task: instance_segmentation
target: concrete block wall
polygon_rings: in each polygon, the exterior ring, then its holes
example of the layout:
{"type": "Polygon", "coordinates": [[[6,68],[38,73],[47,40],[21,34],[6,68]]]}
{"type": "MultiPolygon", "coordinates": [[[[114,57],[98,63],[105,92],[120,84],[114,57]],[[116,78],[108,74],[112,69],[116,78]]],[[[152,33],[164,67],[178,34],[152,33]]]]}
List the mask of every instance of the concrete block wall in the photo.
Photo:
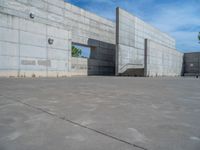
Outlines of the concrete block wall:
{"type": "Polygon", "coordinates": [[[185,53],[184,56],[184,76],[196,76],[196,75],[200,76],[200,52],[195,52],[191,53],[185,53]]]}
{"type": "Polygon", "coordinates": [[[161,44],[150,40],[148,40],[147,53],[147,72],[146,76],[180,76],[182,75],[183,57],[183,53],[176,51],[176,50],[161,44]]]}
{"type": "Polygon", "coordinates": [[[72,36],[73,42],[87,45],[90,44],[89,41],[91,39],[98,41],[105,42],[112,44],[115,44],[115,23],[106,19],[89,12],[82,9],[71,4],[67,3],[65,3],[64,18],[65,16],[64,24],[68,25],[69,27],[72,31],[72,36]]]}
{"type": "MultiPolygon", "coordinates": [[[[72,74],[75,72],[81,72],[85,75],[84,68],[82,71],[74,71],[71,64],[78,63],[75,65],[75,70],[80,70],[76,68],[82,60],[72,60],[71,55],[71,42],[83,45],[90,46],[92,50],[91,58],[87,62],[87,75],[114,75],[115,69],[117,74],[122,73],[129,69],[134,69],[141,74],[141,70],[149,69],[148,76],[165,75],[178,75],[181,70],[175,70],[181,61],[174,58],[176,55],[179,59],[181,56],[175,49],[175,40],[166,34],[161,32],[138,18],[119,8],[117,10],[117,24],[113,23],[113,22],[65,2],[62,0],[39,0],[35,1],[27,0],[0,0],[0,76],[64,76],[72,74]],[[147,64],[149,67],[145,65],[145,39],[149,39],[151,41],[156,43],[155,47],[150,46],[151,53],[147,64]],[[49,37],[55,42],[51,45],[48,42],[49,37]],[[34,14],[32,19],[29,14],[34,14]],[[172,62],[177,65],[173,67],[172,62]],[[161,64],[161,54],[163,59],[161,64]],[[156,65],[154,68],[152,64],[156,65]]],[[[153,43],[149,45],[154,45],[153,43]]]]}
{"type": "Polygon", "coordinates": [[[69,31],[60,29],[55,27],[30,20],[6,14],[0,14],[0,58],[1,56],[0,63],[0,75],[3,76],[37,76],[35,77],[42,76],[60,76],[67,75],[70,70],[71,46],[71,35],[69,31]],[[49,45],[48,40],[50,38],[54,39],[54,43],[51,45],[49,45]]]}
{"type": "Polygon", "coordinates": [[[144,54],[139,54],[141,53],[139,52],[144,50],[136,49],[135,44],[135,18],[129,13],[119,8],[117,8],[116,13],[116,56],[116,74],[119,74],[125,72],[123,71],[127,71],[123,69],[126,68],[131,65],[132,68],[144,68],[144,54]]]}
{"type": "Polygon", "coordinates": [[[88,75],[110,75],[110,74],[114,75],[115,73],[115,23],[112,22],[96,15],[92,13],[86,11],[82,9],[68,3],[66,3],[65,6],[67,8],[65,12],[66,22],[72,31],[72,41],[77,44],[85,45],[91,47],[91,59],[88,60],[88,75]]]}
{"type": "Polygon", "coordinates": [[[69,26],[69,28],[72,32],[72,41],[75,43],[90,46],[91,48],[92,58],[88,60],[88,75],[110,75],[110,74],[114,75],[115,71],[114,72],[115,66],[115,23],[112,22],[106,19],[89,12],[75,6],[68,3],[65,3],[65,11],[64,16],[65,18],[64,23],[69,26]]]}
{"type": "MultiPolygon", "coordinates": [[[[64,37],[55,37],[58,35],[62,35],[71,30],[71,42],[77,43],[94,47],[98,56],[94,57],[100,62],[104,64],[98,63],[95,69],[105,66],[104,71],[111,62],[115,62],[115,57],[110,57],[115,54],[115,24],[111,21],[105,19],[68,3],[65,3],[64,0],[39,0],[35,1],[23,0],[0,0],[0,13],[2,18],[0,22],[1,30],[1,39],[6,40],[8,39],[11,44],[1,44],[2,51],[6,54],[5,50],[14,47],[12,51],[16,51],[14,56],[8,58],[5,56],[1,55],[2,64],[1,64],[2,76],[5,72],[10,71],[6,76],[14,72],[12,75],[16,76],[19,72],[11,70],[16,70],[17,66],[22,70],[28,71],[29,69],[32,75],[32,70],[38,70],[42,72],[47,68],[49,73],[56,75],[59,71],[61,75],[67,71],[70,72],[71,62],[70,52],[65,53],[65,51],[69,51],[70,43],[65,43],[69,36],[65,34],[64,37]],[[19,60],[19,51],[24,53],[20,57],[21,60],[24,57],[28,59],[29,57],[41,59],[38,66],[33,64],[38,64],[37,62],[31,59],[26,61],[19,60]],[[47,37],[57,38],[51,46],[47,44],[47,37]],[[49,61],[45,62],[45,58],[52,59],[51,66],[47,66],[51,63],[49,61]],[[34,14],[34,19],[30,18],[30,13],[34,14]],[[48,49],[46,53],[44,48],[48,49]],[[7,63],[3,62],[4,59],[7,63]],[[17,65],[17,63],[23,62],[17,65]],[[6,24],[8,22],[11,24],[6,24]]],[[[101,68],[96,72],[102,74],[101,68]]],[[[112,71],[115,65],[113,64],[112,71]]],[[[39,71],[37,74],[40,75],[39,71]]]]}
{"type": "Polygon", "coordinates": [[[109,65],[107,62],[105,62],[100,60],[94,59],[84,58],[80,58],[72,57],[71,62],[72,67],[71,70],[71,75],[75,75],[77,76],[82,75],[86,76],[89,75],[113,75],[114,73],[114,69],[113,65],[114,65],[111,61],[109,65]]]}
{"type": "Polygon", "coordinates": [[[81,75],[87,76],[88,74],[88,59],[86,58],[80,58],[72,57],[71,62],[71,66],[72,64],[71,69],[71,74],[73,75],[78,75],[76,76],[81,75]]]}
{"type": "Polygon", "coordinates": [[[148,76],[171,76],[180,75],[180,71],[182,67],[181,65],[182,59],[182,54],[175,49],[175,40],[171,37],[149,25],[143,21],[131,14],[117,7],[116,14],[116,54],[116,74],[120,74],[127,73],[127,70],[135,75],[133,71],[138,72],[140,69],[140,76],[142,68],[144,72],[143,74],[145,77],[145,69],[148,68],[148,76]],[[145,55],[145,39],[149,39],[151,41],[149,55],[145,55]],[[151,62],[145,64],[146,57],[150,57],[146,59],[151,62]]]}
{"type": "Polygon", "coordinates": [[[16,76],[18,72],[19,60],[18,58],[19,52],[19,47],[18,43],[19,35],[17,29],[19,25],[18,21],[16,18],[8,17],[6,16],[8,15],[0,14],[0,25],[1,23],[0,30],[0,75],[5,75],[9,74],[13,76],[15,75],[16,76]]]}

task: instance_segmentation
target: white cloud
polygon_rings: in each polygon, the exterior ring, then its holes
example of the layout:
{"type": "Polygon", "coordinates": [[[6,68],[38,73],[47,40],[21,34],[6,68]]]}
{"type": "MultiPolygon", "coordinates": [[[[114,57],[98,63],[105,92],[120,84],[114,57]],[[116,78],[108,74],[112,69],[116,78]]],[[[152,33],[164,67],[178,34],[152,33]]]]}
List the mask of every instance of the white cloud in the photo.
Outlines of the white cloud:
{"type": "Polygon", "coordinates": [[[198,34],[198,29],[200,32],[200,18],[199,11],[200,5],[194,5],[197,3],[193,3],[190,5],[182,3],[181,4],[175,5],[162,5],[157,9],[158,13],[151,19],[151,23],[163,31],[167,32],[174,37],[177,41],[177,48],[181,50],[182,51],[194,51],[199,50],[200,52],[200,44],[198,44],[197,36],[198,34]],[[192,29],[194,30],[189,30],[192,29]]]}

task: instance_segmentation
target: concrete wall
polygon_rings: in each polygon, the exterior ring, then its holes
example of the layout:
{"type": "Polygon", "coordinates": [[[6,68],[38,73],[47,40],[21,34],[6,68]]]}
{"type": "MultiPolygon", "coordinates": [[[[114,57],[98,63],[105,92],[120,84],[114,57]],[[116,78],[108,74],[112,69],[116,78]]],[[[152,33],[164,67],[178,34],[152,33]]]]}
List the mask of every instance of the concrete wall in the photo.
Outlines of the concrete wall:
{"type": "Polygon", "coordinates": [[[124,10],[117,8],[116,13],[116,44],[117,49],[116,50],[116,74],[123,74],[123,73],[127,74],[127,71],[132,73],[132,75],[142,75],[154,76],[158,75],[162,76],[175,75],[180,75],[180,69],[176,67],[180,66],[181,60],[183,55],[175,50],[175,40],[166,34],[151,26],[146,23],[138,18],[129,13],[124,10]],[[149,39],[151,41],[150,46],[150,50],[148,55],[145,55],[145,39],[149,39]],[[148,68],[148,74],[144,73],[146,68],[148,68]],[[149,59],[149,62],[145,64],[145,60],[149,59]],[[175,60],[176,55],[179,57],[175,60]],[[148,56],[150,58],[144,58],[148,56]],[[143,73],[140,72],[143,70],[143,73]]]}
{"type": "Polygon", "coordinates": [[[0,76],[53,76],[88,75],[111,75],[123,73],[128,73],[152,76],[161,75],[180,75],[180,68],[177,70],[181,63],[182,54],[175,50],[175,40],[166,34],[154,28],[136,17],[121,9],[117,8],[117,25],[111,21],[84,10],[61,0],[0,0],[0,76]],[[91,58],[87,60],[78,58],[76,59],[71,57],[71,43],[89,46],[92,49],[91,58]],[[145,39],[150,40],[149,45],[149,55],[145,54],[145,39]],[[55,40],[51,46],[48,42],[49,38],[55,40]],[[29,16],[33,13],[33,19],[29,16]]]}
{"type": "Polygon", "coordinates": [[[179,76],[182,74],[183,58],[183,53],[176,51],[176,50],[166,46],[150,40],[147,40],[148,44],[147,49],[147,69],[146,76],[179,76]]]}
{"type": "MultiPolygon", "coordinates": [[[[112,22],[82,9],[65,2],[62,0],[39,0],[35,1],[23,0],[0,0],[0,11],[1,19],[0,17],[1,47],[1,75],[10,76],[33,74],[33,69],[37,77],[48,73],[48,71],[56,72],[55,74],[57,77],[57,73],[62,74],[68,72],[70,75],[71,69],[71,57],[70,48],[71,42],[92,46],[95,50],[95,58],[98,62],[93,66],[95,74],[102,74],[107,72],[102,71],[110,67],[110,63],[112,63],[112,70],[114,70],[115,62],[115,24],[112,22]],[[49,46],[47,42],[49,37],[54,38],[54,45],[49,46]],[[30,19],[30,13],[34,14],[34,18],[30,19]],[[26,56],[26,61],[18,60],[26,56]],[[7,49],[10,49],[10,54],[3,54],[7,53],[7,49]],[[71,36],[69,39],[68,35],[71,31],[71,36]],[[48,59],[52,59],[51,64],[48,59]],[[38,63],[39,59],[43,60],[38,63]],[[61,35],[61,37],[55,37],[61,35]],[[58,61],[52,61],[56,59],[58,61]]],[[[108,74],[110,74],[109,70],[108,74]]]]}
{"type": "Polygon", "coordinates": [[[87,76],[88,74],[88,59],[86,58],[80,58],[72,57],[71,62],[71,74],[74,75],[82,75],[87,76]]]}
{"type": "Polygon", "coordinates": [[[135,17],[130,14],[127,12],[119,8],[117,8],[116,13],[116,48],[117,46],[116,53],[116,74],[118,74],[122,73],[126,71],[127,67],[136,68],[144,68],[144,50],[142,49],[137,49],[135,46],[135,17]]]}
{"type": "Polygon", "coordinates": [[[77,44],[86,45],[91,47],[92,51],[92,58],[88,60],[88,75],[114,75],[115,73],[115,23],[91,13],[84,10],[68,3],[65,3],[65,7],[66,9],[65,11],[66,23],[69,27],[72,32],[72,41],[77,44]]]}
{"type": "Polygon", "coordinates": [[[5,14],[0,14],[0,75],[3,76],[67,76],[70,69],[71,50],[71,36],[69,31],[61,29],[55,27],[30,20],[25,19],[5,14]],[[51,46],[48,42],[49,37],[50,38],[54,39],[54,43],[51,46]]]}
{"type": "Polygon", "coordinates": [[[200,52],[194,52],[192,53],[185,53],[184,56],[184,75],[187,76],[196,76],[196,75],[200,76],[200,52]]]}
{"type": "Polygon", "coordinates": [[[88,58],[89,59],[85,58],[80,58],[72,57],[71,62],[72,67],[71,70],[71,75],[85,75],[83,76],[92,75],[113,75],[115,71],[113,65],[113,64],[111,61],[110,64],[104,62],[104,61],[88,58]],[[102,65],[99,65],[100,64],[102,65]]]}

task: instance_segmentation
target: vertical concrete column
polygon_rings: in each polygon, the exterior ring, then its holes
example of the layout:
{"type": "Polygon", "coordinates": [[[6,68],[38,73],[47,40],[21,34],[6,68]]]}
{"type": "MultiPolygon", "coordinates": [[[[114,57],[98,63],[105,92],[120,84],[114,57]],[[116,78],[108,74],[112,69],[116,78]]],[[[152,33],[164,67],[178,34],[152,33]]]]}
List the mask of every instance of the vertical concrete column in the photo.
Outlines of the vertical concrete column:
{"type": "Polygon", "coordinates": [[[144,45],[145,43],[144,50],[144,76],[147,77],[148,75],[147,71],[148,69],[148,54],[149,44],[149,40],[148,39],[144,39],[144,45]]]}
{"type": "Polygon", "coordinates": [[[18,71],[17,76],[20,77],[20,67],[21,63],[20,56],[21,58],[20,45],[21,42],[20,37],[20,18],[18,22],[18,28],[19,26],[18,31],[18,71]]]}
{"type": "Polygon", "coordinates": [[[119,46],[118,48],[119,40],[119,7],[117,7],[116,10],[116,36],[115,34],[116,38],[116,45],[115,60],[115,74],[117,77],[118,73],[118,69],[119,55],[119,46]]]}
{"type": "Polygon", "coordinates": [[[45,65],[46,69],[46,77],[48,77],[49,68],[48,67],[47,63],[50,59],[48,55],[49,48],[48,47],[48,43],[49,45],[48,40],[48,36],[47,25],[45,25],[45,31],[46,35],[45,33],[46,43],[46,58],[45,63],[46,61],[46,67],[45,65]]]}
{"type": "Polygon", "coordinates": [[[68,40],[68,72],[71,72],[72,66],[72,35],[71,31],[68,31],[68,37],[69,35],[68,40]]]}

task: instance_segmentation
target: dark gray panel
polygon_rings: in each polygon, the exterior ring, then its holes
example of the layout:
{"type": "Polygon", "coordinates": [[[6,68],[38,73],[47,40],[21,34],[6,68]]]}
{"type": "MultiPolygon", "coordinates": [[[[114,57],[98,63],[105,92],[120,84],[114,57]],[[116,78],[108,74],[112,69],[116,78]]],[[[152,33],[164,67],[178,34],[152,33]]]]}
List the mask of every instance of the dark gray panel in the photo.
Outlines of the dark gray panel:
{"type": "Polygon", "coordinates": [[[184,75],[195,75],[200,74],[200,52],[195,52],[193,53],[185,53],[184,56],[184,75]]]}

